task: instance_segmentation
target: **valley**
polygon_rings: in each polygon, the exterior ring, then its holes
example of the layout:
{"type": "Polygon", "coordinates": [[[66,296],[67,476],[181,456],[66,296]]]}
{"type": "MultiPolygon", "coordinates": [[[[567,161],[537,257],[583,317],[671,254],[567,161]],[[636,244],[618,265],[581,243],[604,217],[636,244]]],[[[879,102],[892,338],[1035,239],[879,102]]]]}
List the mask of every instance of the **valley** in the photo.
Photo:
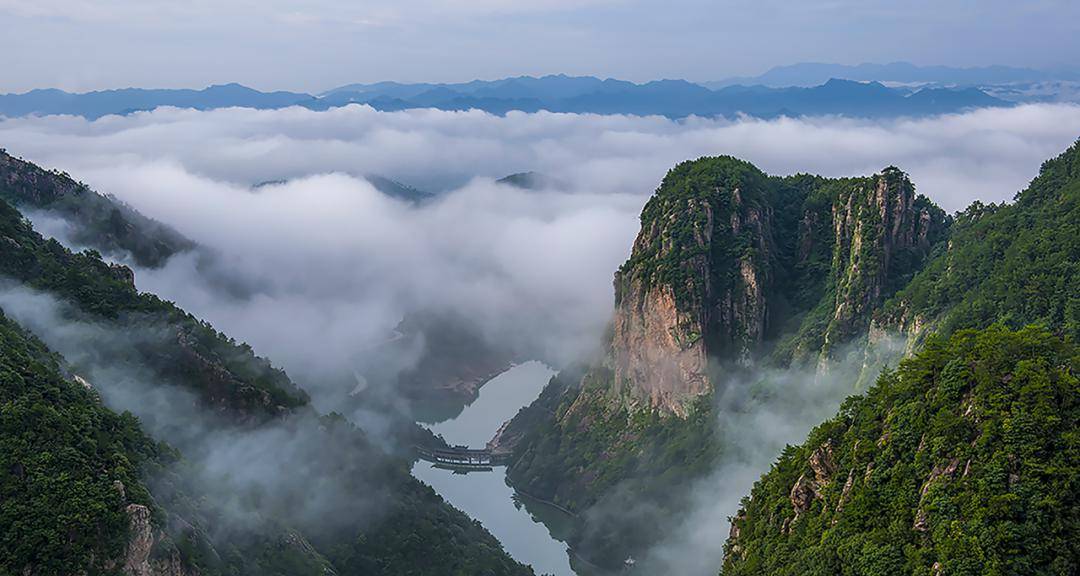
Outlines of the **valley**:
{"type": "MultiPolygon", "coordinates": [[[[413,465],[412,475],[433,487],[447,501],[480,522],[502,542],[508,553],[516,559],[531,566],[539,574],[551,574],[555,576],[573,576],[565,539],[570,519],[561,511],[518,494],[505,481],[505,467],[498,466],[486,471],[465,471],[439,468],[421,459],[413,465]]],[[[538,362],[528,362],[509,369],[485,383],[477,399],[455,418],[428,426],[430,430],[451,445],[484,447],[502,424],[538,395],[554,372],[538,362]]]]}
{"type": "Polygon", "coordinates": [[[0,0],[0,471],[0,576],[1080,576],[1080,0],[706,2],[699,0],[380,0],[348,1],[0,0]]]}
{"type": "MultiPolygon", "coordinates": [[[[67,175],[3,153],[0,157],[0,364],[4,371],[0,513],[9,530],[0,542],[2,569],[37,574],[209,575],[614,574],[831,574],[844,564],[865,575],[1059,571],[1073,566],[1077,502],[1068,492],[1080,468],[1075,441],[1077,380],[1080,142],[1049,160],[1012,202],[982,203],[949,214],[916,188],[918,181],[895,165],[864,176],[772,175],[733,155],[677,162],[641,206],[636,235],[609,269],[608,299],[572,298],[584,289],[572,271],[595,267],[567,257],[555,268],[519,261],[512,242],[488,242],[449,225],[440,211],[461,201],[469,190],[415,202],[359,181],[349,192],[419,234],[444,233],[400,252],[436,268],[467,264],[451,281],[429,291],[423,265],[392,278],[358,266],[390,247],[379,227],[359,255],[319,237],[310,253],[294,236],[248,260],[261,230],[227,244],[182,220],[161,220],[67,175]],[[417,455],[424,449],[487,448],[499,461],[483,470],[435,466],[417,455]],[[66,528],[73,546],[56,547],[54,535],[66,528]],[[240,341],[215,327],[220,320],[241,331],[240,341]],[[268,345],[283,362],[258,354],[268,345]]],[[[503,221],[523,218],[507,209],[507,197],[535,211],[553,199],[565,202],[567,179],[517,178],[471,184],[503,221]]],[[[264,202],[349,177],[331,176],[237,191],[245,201],[264,202]]],[[[568,225],[548,211],[511,238],[520,243],[554,220],[561,232],[568,225]]]]}

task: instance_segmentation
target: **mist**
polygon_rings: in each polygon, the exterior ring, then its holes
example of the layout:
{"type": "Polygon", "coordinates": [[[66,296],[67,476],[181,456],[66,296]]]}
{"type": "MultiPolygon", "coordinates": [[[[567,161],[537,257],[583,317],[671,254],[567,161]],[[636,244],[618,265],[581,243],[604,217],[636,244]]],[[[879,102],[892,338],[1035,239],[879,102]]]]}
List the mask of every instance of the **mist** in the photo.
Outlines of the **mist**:
{"type": "Polygon", "coordinates": [[[835,415],[843,400],[852,395],[866,392],[857,387],[859,382],[874,382],[881,371],[902,358],[905,348],[903,338],[882,338],[874,342],[872,352],[864,348],[865,342],[852,343],[836,353],[827,371],[808,366],[783,369],[762,367],[744,372],[722,371],[727,376],[719,379],[715,401],[721,454],[715,469],[689,487],[686,514],[673,521],[663,540],[651,546],[640,565],[644,574],[716,575],[723,562],[723,546],[729,536],[730,520],[739,512],[741,499],[749,495],[754,483],[767,471],[787,446],[802,444],[812,429],[835,415]]]}
{"type": "MultiPolygon", "coordinates": [[[[15,153],[48,167],[56,167],[178,229],[215,255],[209,264],[198,254],[180,255],[157,270],[136,269],[137,286],[171,300],[283,366],[324,411],[334,409],[344,385],[356,386],[356,375],[371,367],[410,360],[385,358],[384,343],[404,315],[420,311],[455,314],[490,341],[512,346],[522,358],[541,358],[558,368],[595,348],[612,309],[611,274],[629,254],[641,207],[672,165],[702,155],[730,154],[748,159],[773,175],[805,171],[831,176],[869,174],[894,164],[910,173],[918,189],[950,211],[974,201],[1007,201],[1036,174],[1039,163],[1071,143],[1080,132],[1080,106],[1036,105],[936,117],[875,122],[837,118],[719,120],[513,112],[501,117],[475,111],[415,110],[387,113],[355,105],[321,112],[297,108],[271,111],[228,109],[201,112],[168,108],[95,120],[59,116],[0,120],[0,140],[15,153]],[[362,176],[377,173],[438,194],[418,206],[379,193],[362,176]],[[529,169],[548,176],[549,189],[525,190],[495,183],[496,178],[529,169]]],[[[47,233],[65,239],[63,222],[35,220],[47,233]]]]}
{"type": "MultiPolygon", "coordinates": [[[[422,349],[391,357],[383,345],[406,314],[430,312],[455,315],[493,344],[512,346],[520,358],[539,358],[558,368],[596,351],[613,306],[612,273],[629,256],[641,208],[672,165],[698,156],[728,154],[747,159],[769,174],[866,175],[893,164],[909,173],[918,190],[951,212],[974,201],[1008,201],[1036,175],[1041,162],[1070,145],[1080,133],[1080,106],[1030,105],[929,118],[870,121],[835,118],[712,120],[513,112],[506,115],[418,110],[388,113],[356,105],[319,112],[296,108],[272,111],[229,109],[202,112],[169,108],[95,120],[59,116],[0,120],[0,140],[12,153],[63,171],[177,229],[206,249],[176,256],[159,269],[136,269],[136,286],[169,299],[270,359],[310,393],[317,410],[331,412],[372,370],[393,371],[414,363],[422,349]],[[432,199],[417,205],[382,194],[363,178],[376,173],[436,193],[432,199]],[[547,188],[527,191],[494,181],[504,175],[531,170],[546,176],[547,188]]],[[[318,463],[340,458],[306,432],[276,427],[227,439],[206,436],[190,394],[173,387],[154,387],[152,377],[126,366],[120,375],[84,351],[129,344],[131,338],[154,338],[151,326],[146,334],[116,334],[84,322],[70,323],[44,295],[7,291],[0,295],[0,306],[78,366],[84,366],[110,406],[140,415],[153,435],[193,447],[201,470],[221,488],[219,505],[243,519],[253,513],[231,495],[266,489],[290,503],[315,485],[327,499],[295,510],[314,519],[329,513],[354,486],[334,486],[315,464],[280,484],[273,473],[310,450],[318,463]]],[[[739,501],[787,443],[800,443],[812,426],[833,413],[855,380],[839,371],[827,377],[801,372],[756,373],[728,383],[717,394],[724,458],[718,470],[692,488],[693,512],[642,560],[673,574],[716,573],[729,523],[739,501]]],[[[30,216],[46,234],[67,240],[66,223],[41,213],[30,216]]],[[[378,437],[379,414],[351,411],[349,418],[378,437]]],[[[354,516],[371,516],[370,499],[357,499],[354,516]]]]}
{"type": "Polygon", "coordinates": [[[324,534],[339,529],[369,525],[384,513],[393,488],[382,475],[381,450],[353,429],[331,427],[313,411],[297,411],[288,417],[253,426],[241,424],[233,414],[209,409],[192,390],[177,385],[140,360],[134,349],[167,345],[175,329],[163,321],[134,318],[115,323],[94,320],[51,295],[8,283],[0,287],[0,309],[64,358],[64,369],[92,388],[113,411],[133,413],[150,436],[180,450],[184,461],[150,473],[146,479],[150,487],[163,487],[155,496],[168,498],[176,485],[193,487],[201,500],[193,507],[186,502],[169,506],[170,512],[188,516],[182,522],[192,522],[205,515],[213,519],[203,526],[216,539],[230,539],[234,534],[265,533],[268,522],[284,521],[311,534],[324,534]]]}

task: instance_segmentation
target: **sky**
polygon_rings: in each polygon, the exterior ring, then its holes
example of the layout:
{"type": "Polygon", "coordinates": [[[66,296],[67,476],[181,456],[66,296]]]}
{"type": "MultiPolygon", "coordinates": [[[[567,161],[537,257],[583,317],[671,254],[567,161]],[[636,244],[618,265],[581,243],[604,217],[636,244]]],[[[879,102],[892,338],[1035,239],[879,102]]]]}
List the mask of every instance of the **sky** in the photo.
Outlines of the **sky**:
{"type": "Polygon", "coordinates": [[[240,82],[257,88],[318,92],[346,83],[380,81],[450,81],[559,73],[615,77],[638,81],[670,77],[704,81],[740,75],[756,75],[773,66],[806,61],[822,61],[849,64],[903,60],[921,64],[972,66],[996,64],[1042,68],[1074,68],[1080,48],[1080,3],[1073,0],[802,0],[364,0],[356,2],[333,0],[0,0],[0,49],[6,55],[0,93],[48,87],[77,91],[124,87],[201,87],[215,83],[240,82]]]}

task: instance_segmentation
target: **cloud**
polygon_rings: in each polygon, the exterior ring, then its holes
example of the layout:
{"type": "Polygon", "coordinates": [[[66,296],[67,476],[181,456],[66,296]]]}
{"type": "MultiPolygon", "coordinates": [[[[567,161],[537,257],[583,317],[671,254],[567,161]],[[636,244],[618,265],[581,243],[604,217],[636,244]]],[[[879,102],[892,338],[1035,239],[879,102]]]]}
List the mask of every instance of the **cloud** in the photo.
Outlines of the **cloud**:
{"type": "MultiPolygon", "coordinates": [[[[170,501],[170,513],[209,515],[214,536],[230,542],[231,531],[266,530],[267,518],[283,520],[311,535],[366,526],[385,512],[393,489],[386,484],[384,452],[345,427],[332,428],[309,410],[256,426],[239,426],[223,413],[206,409],[189,389],[177,386],[130,352],[135,347],[157,347],[172,340],[174,332],[163,323],[144,321],[112,323],[88,319],[51,295],[0,282],[0,309],[64,357],[65,368],[89,383],[115,412],[131,411],[151,436],[181,450],[186,461],[153,474],[146,481],[152,485],[176,483],[200,499],[197,504],[170,501]]],[[[159,497],[172,498],[174,486],[163,486],[159,497]]]]}
{"type": "MultiPolygon", "coordinates": [[[[910,172],[919,190],[952,211],[974,200],[1007,200],[1036,174],[1040,163],[1069,145],[1080,132],[1080,107],[1037,105],[923,119],[876,122],[831,118],[726,121],[694,118],[679,122],[653,117],[510,113],[503,118],[480,112],[409,111],[384,114],[360,105],[319,112],[296,108],[274,111],[228,109],[205,112],[169,109],[90,121],[70,116],[0,120],[0,140],[14,152],[49,167],[57,167],[171,225],[217,254],[209,267],[192,255],[175,258],[160,270],[137,270],[137,285],[172,300],[279,363],[305,388],[337,392],[360,369],[386,362],[379,347],[405,313],[428,309],[465,317],[492,342],[511,344],[528,355],[563,364],[597,343],[612,308],[611,274],[629,254],[641,207],[671,165],[701,155],[731,154],[748,159],[770,173],[816,172],[831,176],[869,174],[893,163],[910,172]],[[418,207],[383,196],[362,178],[362,174],[380,174],[441,193],[438,199],[418,207]],[[492,179],[527,169],[550,175],[562,188],[528,192],[495,183],[492,179]],[[254,183],[277,180],[286,182],[252,189],[254,183]]],[[[41,222],[55,235],[63,232],[55,223],[41,222]]]]}
{"type": "MultiPolygon", "coordinates": [[[[769,173],[813,172],[831,176],[868,174],[894,164],[909,172],[919,190],[951,211],[975,201],[1007,201],[1035,175],[1041,162],[1063,150],[1080,135],[1080,106],[1032,105],[913,120],[867,121],[836,118],[711,120],[539,113],[495,116],[480,112],[407,111],[386,114],[359,105],[319,112],[296,108],[273,111],[227,109],[204,112],[168,109],[89,121],[71,116],[0,120],[0,141],[13,153],[69,173],[182,231],[215,254],[209,261],[192,254],[176,257],[159,270],[137,270],[137,285],[172,300],[280,364],[314,395],[319,410],[333,410],[357,371],[391,362],[381,346],[404,314],[428,309],[467,318],[487,339],[560,364],[596,347],[612,308],[612,273],[629,254],[642,205],[674,163],[703,155],[731,154],[750,160],[769,173]],[[383,196],[361,176],[379,174],[440,193],[436,200],[417,206],[383,196]],[[557,188],[529,191],[496,184],[493,179],[528,169],[550,176],[557,188]],[[285,181],[255,188],[254,183],[285,181]]],[[[846,390],[827,383],[808,387],[809,375],[771,374],[754,376],[775,383],[775,399],[751,411],[742,410],[746,387],[730,386],[719,398],[728,445],[724,466],[696,487],[697,513],[648,559],[690,573],[715,568],[716,558],[696,550],[718,550],[738,501],[785,443],[799,441],[812,424],[831,413],[846,390]]],[[[244,485],[222,491],[223,499],[261,482],[260,470],[281,465],[256,447],[283,443],[292,431],[271,430],[282,437],[236,439],[246,449],[206,448],[208,477],[232,478],[244,485]],[[241,456],[255,457],[248,476],[223,465],[241,456]]],[[[146,417],[154,431],[176,428],[154,406],[183,406],[191,401],[116,394],[110,403],[125,409],[124,399],[141,398],[130,407],[146,417]]],[[[29,297],[6,294],[0,302],[33,318],[51,308],[29,297]]],[[[79,339],[49,342],[70,358],[92,338],[78,331],[79,339]]],[[[64,223],[35,214],[34,221],[48,233],[64,237],[64,223]]],[[[316,448],[301,442],[282,451],[289,455],[316,448]]],[[[371,414],[354,415],[361,426],[372,428],[371,414]]]]}
{"type": "Polygon", "coordinates": [[[724,371],[726,377],[716,395],[717,426],[722,455],[715,469],[689,487],[687,514],[675,520],[664,538],[653,545],[642,562],[643,572],[703,576],[716,574],[723,561],[723,547],[730,530],[730,519],[738,513],[741,499],[749,494],[753,485],[770,467],[786,446],[801,444],[813,427],[834,416],[844,398],[861,391],[852,386],[863,375],[873,380],[886,362],[893,363],[902,356],[906,342],[898,338],[881,340],[875,343],[876,360],[867,363],[868,356],[858,343],[836,353],[841,360],[826,372],[809,369],[756,369],[748,372],[724,371]]]}

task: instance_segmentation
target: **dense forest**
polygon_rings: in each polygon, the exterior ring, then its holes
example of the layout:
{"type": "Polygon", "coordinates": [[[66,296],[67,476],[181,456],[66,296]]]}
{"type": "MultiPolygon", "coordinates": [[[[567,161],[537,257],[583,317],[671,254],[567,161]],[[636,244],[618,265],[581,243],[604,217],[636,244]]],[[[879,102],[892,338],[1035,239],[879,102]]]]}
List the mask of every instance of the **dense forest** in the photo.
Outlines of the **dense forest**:
{"type": "Polygon", "coordinates": [[[789,447],[744,501],[726,545],[725,574],[977,575],[988,574],[1074,574],[1080,567],[1080,437],[1076,428],[1080,418],[1080,348],[1040,327],[1013,331],[996,326],[980,330],[961,330],[948,339],[932,336],[918,353],[882,375],[865,395],[850,397],[837,416],[816,428],[801,446],[789,447]]]}
{"type": "Polygon", "coordinates": [[[1080,474],[1078,350],[1080,294],[1080,143],[1043,165],[1037,178],[1008,205],[973,205],[958,215],[948,243],[904,289],[882,307],[874,322],[905,332],[920,352],[880,378],[865,396],[851,398],[834,418],[813,431],[805,444],[787,450],[744,502],[726,547],[725,574],[1074,574],[1080,567],[1080,506],[1076,498],[1080,474]]]}
{"type": "MultiPolygon", "coordinates": [[[[488,531],[409,475],[411,456],[390,451],[338,414],[320,415],[309,405],[307,394],[269,361],[168,301],[137,291],[131,269],[106,262],[97,251],[72,252],[54,239],[44,239],[14,206],[0,200],[0,273],[8,280],[4,290],[27,290],[59,301],[65,322],[96,327],[100,334],[140,334],[131,345],[117,344],[92,349],[93,365],[73,365],[6,317],[0,321],[1,412],[0,513],[6,526],[0,548],[1,571],[25,574],[357,574],[532,574],[531,570],[512,560],[488,531]],[[225,493],[214,484],[229,477],[213,476],[203,453],[215,442],[250,441],[262,434],[277,434],[321,447],[317,452],[291,451],[277,457],[276,465],[298,477],[294,484],[311,491],[274,501],[260,484],[242,485],[239,493],[225,493]],[[197,437],[153,437],[134,414],[112,412],[103,399],[117,385],[109,379],[129,370],[151,380],[145,392],[178,390],[195,398],[190,419],[188,427],[204,428],[197,437]],[[305,509],[321,500],[328,511],[312,517],[305,509]],[[231,517],[237,505],[247,512],[243,522],[231,517]]],[[[75,185],[65,175],[42,171],[32,173],[64,189],[75,185]]],[[[17,178],[0,169],[0,182],[21,181],[29,167],[19,160],[17,178]]],[[[79,187],[94,206],[105,198],[79,187]]],[[[401,422],[402,434],[418,433],[410,422],[401,422]]],[[[134,244],[121,243],[115,247],[129,251],[134,244]]]]}
{"type": "Polygon", "coordinates": [[[115,561],[123,557],[128,544],[129,522],[127,506],[148,506],[152,499],[140,477],[140,468],[169,450],[149,439],[131,414],[115,414],[103,406],[94,391],[63,376],[60,359],[5,316],[0,319],[0,454],[0,525],[5,526],[0,543],[0,573],[62,574],[102,571],[117,567],[115,561]]]}
{"type": "Polygon", "coordinates": [[[845,382],[853,394],[872,383],[877,371],[922,348],[931,336],[999,325],[1016,329],[1036,323],[1059,338],[1075,341],[1080,313],[1080,147],[1080,143],[1044,165],[1039,175],[1012,203],[986,206],[978,203],[950,218],[915,191],[912,183],[895,167],[869,178],[826,179],[814,176],[768,177],[746,162],[724,157],[683,163],[672,170],[642,212],[642,229],[632,255],[616,275],[616,320],[608,357],[555,377],[537,401],[521,411],[509,428],[518,441],[509,476],[515,487],[578,512],[575,548],[592,561],[615,567],[627,556],[644,554],[659,536],[676,525],[692,503],[672,486],[688,484],[725,460],[725,438],[717,430],[717,391],[733,381],[752,386],[739,410],[751,411],[782,393],[768,374],[809,370],[806,381],[824,377],[845,382]],[[656,324],[620,345],[619,330],[656,317],[670,300],[674,324],[658,327],[671,333],[669,356],[688,358],[682,373],[699,369],[707,387],[683,386],[682,402],[666,409],[666,396],[633,385],[634,371],[619,371],[620,362],[658,330],[656,324]]]}

